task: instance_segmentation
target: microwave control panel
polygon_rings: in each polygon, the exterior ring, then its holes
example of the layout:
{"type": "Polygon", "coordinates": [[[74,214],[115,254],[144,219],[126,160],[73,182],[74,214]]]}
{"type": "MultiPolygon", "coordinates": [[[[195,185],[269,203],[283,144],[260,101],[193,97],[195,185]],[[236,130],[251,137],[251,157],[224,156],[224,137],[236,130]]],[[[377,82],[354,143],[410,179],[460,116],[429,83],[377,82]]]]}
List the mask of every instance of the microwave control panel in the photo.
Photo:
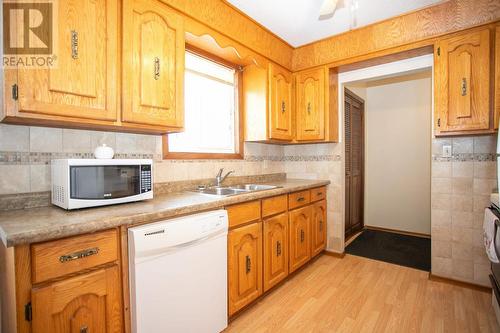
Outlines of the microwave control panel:
{"type": "Polygon", "coordinates": [[[152,184],[151,165],[141,165],[141,193],[149,192],[152,188],[152,184]]]}

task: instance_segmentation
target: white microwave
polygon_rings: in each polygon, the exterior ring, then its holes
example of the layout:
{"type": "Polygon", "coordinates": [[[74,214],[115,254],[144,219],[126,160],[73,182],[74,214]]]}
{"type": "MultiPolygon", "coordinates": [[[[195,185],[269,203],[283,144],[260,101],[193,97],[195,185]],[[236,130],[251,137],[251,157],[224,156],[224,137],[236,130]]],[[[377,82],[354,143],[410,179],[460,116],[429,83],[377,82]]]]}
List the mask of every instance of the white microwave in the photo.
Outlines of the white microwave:
{"type": "Polygon", "coordinates": [[[144,200],[153,198],[153,162],[149,159],[59,159],[51,161],[52,203],[67,210],[115,204],[144,200]]]}

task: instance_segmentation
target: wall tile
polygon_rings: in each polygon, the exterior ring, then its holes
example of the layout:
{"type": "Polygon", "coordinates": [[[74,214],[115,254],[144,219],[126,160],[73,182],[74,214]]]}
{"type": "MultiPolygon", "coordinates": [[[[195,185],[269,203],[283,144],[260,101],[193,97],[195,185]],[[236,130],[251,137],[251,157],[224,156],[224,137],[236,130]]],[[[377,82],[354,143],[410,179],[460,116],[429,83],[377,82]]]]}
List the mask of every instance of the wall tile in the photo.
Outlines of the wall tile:
{"type": "Polygon", "coordinates": [[[480,264],[476,263],[475,265],[474,263],[474,281],[482,285],[490,287],[491,285],[489,278],[489,274],[491,273],[491,269],[489,264],[480,264]]]}
{"type": "Polygon", "coordinates": [[[473,189],[473,179],[471,178],[453,178],[452,181],[452,193],[455,194],[467,194],[472,193],[473,189]]]}
{"type": "Polygon", "coordinates": [[[447,241],[451,241],[452,239],[452,230],[451,226],[437,226],[432,223],[431,228],[431,236],[432,240],[447,241]]]}
{"type": "Polygon", "coordinates": [[[6,194],[25,193],[30,192],[30,165],[0,165],[0,194],[6,194]]]}
{"type": "Polygon", "coordinates": [[[6,151],[29,152],[29,127],[12,125],[0,124],[0,151],[6,151]]]}
{"type": "Polygon", "coordinates": [[[473,213],[471,212],[461,212],[453,210],[451,214],[451,218],[453,227],[463,227],[472,228],[473,224],[473,213]]]}
{"type": "Polygon", "coordinates": [[[445,145],[452,145],[452,139],[450,138],[434,138],[432,141],[432,153],[433,155],[442,156],[442,147],[445,145]]]}
{"type": "Polygon", "coordinates": [[[455,242],[463,243],[464,244],[468,244],[472,245],[473,243],[473,236],[474,238],[473,230],[475,230],[471,228],[467,228],[459,226],[452,226],[451,230],[452,232],[452,240],[455,242]]]}
{"type": "Polygon", "coordinates": [[[452,254],[452,242],[448,241],[444,241],[432,240],[431,246],[432,246],[431,250],[432,254],[432,256],[443,258],[451,258],[452,254]]]}
{"type": "Polygon", "coordinates": [[[91,134],[90,136],[91,131],[79,130],[67,129],[63,129],[63,152],[88,153],[93,152],[91,141],[91,134]]]}
{"type": "Polygon", "coordinates": [[[496,142],[497,140],[496,135],[491,135],[489,136],[480,136],[474,137],[474,153],[495,153],[496,151],[496,142]]]}
{"type": "Polygon", "coordinates": [[[466,260],[471,261],[473,260],[473,246],[469,244],[465,244],[457,242],[452,242],[452,259],[466,260]]]}
{"type": "Polygon", "coordinates": [[[484,213],[484,209],[490,205],[490,196],[488,195],[474,195],[473,198],[473,210],[475,213],[479,213],[483,214],[484,213]]]}
{"type": "Polygon", "coordinates": [[[474,169],[474,163],[472,162],[454,162],[456,161],[452,162],[452,176],[455,177],[473,177],[474,169]]]}
{"type": "Polygon", "coordinates": [[[475,178],[474,181],[473,190],[474,194],[478,194],[489,195],[493,192],[494,189],[497,189],[497,181],[494,179],[487,179],[475,178]]]}
{"type": "Polygon", "coordinates": [[[51,165],[40,164],[42,165],[30,165],[30,191],[34,192],[51,191],[51,165]]]}
{"type": "Polygon", "coordinates": [[[453,176],[452,175],[452,167],[451,169],[452,163],[450,162],[433,162],[432,165],[432,177],[439,178],[439,177],[444,178],[453,176]]]}
{"type": "Polygon", "coordinates": [[[433,257],[432,260],[431,264],[432,266],[431,270],[433,274],[435,274],[439,276],[447,277],[452,276],[453,272],[452,265],[452,260],[451,258],[447,258],[433,257]]]}
{"type": "Polygon", "coordinates": [[[431,209],[431,219],[433,223],[431,224],[434,226],[451,226],[451,212],[448,210],[431,209]]]}
{"type": "Polygon", "coordinates": [[[461,279],[473,280],[474,276],[474,265],[472,261],[473,260],[471,260],[452,259],[452,269],[453,275],[461,279]]]}
{"type": "Polygon", "coordinates": [[[433,178],[431,181],[431,189],[432,193],[435,193],[448,194],[452,193],[452,179],[450,178],[433,178]]]}
{"type": "Polygon", "coordinates": [[[489,265],[490,263],[487,254],[486,254],[484,246],[478,247],[479,246],[474,246],[473,249],[473,259],[474,263],[477,263],[489,265]]]}
{"type": "Polygon", "coordinates": [[[90,131],[91,141],[91,147],[92,151],[94,151],[96,147],[100,146],[104,144],[112,148],[116,151],[116,133],[112,132],[90,131]]]}
{"type": "Polygon", "coordinates": [[[496,162],[488,161],[475,161],[474,164],[474,178],[479,178],[496,179],[497,175],[497,164],[496,162]]]}
{"type": "Polygon", "coordinates": [[[30,133],[30,152],[63,152],[63,130],[59,128],[51,128],[35,127],[31,127],[29,131],[30,133]]]}
{"type": "Polygon", "coordinates": [[[452,210],[456,212],[472,212],[473,208],[473,199],[472,195],[468,194],[464,195],[452,195],[451,199],[452,205],[452,210]]]}
{"type": "Polygon", "coordinates": [[[452,196],[449,194],[436,193],[432,193],[431,198],[431,207],[432,209],[441,210],[450,210],[452,207],[452,196]]]}
{"type": "Polygon", "coordinates": [[[453,138],[452,141],[452,151],[454,154],[459,153],[473,153],[474,141],[472,137],[464,137],[462,138],[453,138]]]}

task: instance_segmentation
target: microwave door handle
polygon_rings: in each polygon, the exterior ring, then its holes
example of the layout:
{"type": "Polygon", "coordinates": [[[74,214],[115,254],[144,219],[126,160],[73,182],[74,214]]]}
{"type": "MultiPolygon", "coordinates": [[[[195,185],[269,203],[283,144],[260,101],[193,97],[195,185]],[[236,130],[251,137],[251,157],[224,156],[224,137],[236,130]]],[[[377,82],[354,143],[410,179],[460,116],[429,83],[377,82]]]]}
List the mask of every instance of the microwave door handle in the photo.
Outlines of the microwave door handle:
{"type": "Polygon", "coordinates": [[[494,231],[494,235],[493,239],[494,249],[497,256],[497,258],[499,258],[500,260],[500,252],[498,248],[498,246],[496,242],[498,231],[499,226],[500,228],[500,222],[497,218],[495,221],[494,231]]]}

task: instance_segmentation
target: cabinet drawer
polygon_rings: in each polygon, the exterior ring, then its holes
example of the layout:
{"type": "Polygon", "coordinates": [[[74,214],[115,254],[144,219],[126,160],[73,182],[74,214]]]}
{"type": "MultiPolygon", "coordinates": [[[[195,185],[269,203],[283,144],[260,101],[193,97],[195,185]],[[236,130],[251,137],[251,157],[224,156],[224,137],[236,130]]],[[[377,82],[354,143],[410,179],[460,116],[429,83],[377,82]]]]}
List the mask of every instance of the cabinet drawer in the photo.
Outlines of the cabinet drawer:
{"type": "Polygon", "coordinates": [[[286,195],[282,195],[264,199],[262,201],[262,217],[265,217],[277,214],[286,211],[288,206],[287,195],[285,194],[286,195]]]}
{"type": "Polygon", "coordinates": [[[106,231],[47,242],[32,245],[31,249],[32,263],[32,277],[33,283],[38,283],[90,268],[110,262],[116,261],[118,257],[118,237],[116,229],[106,230],[106,231]]]}
{"type": "Polygon", "coordinates": [[[261,216],[261,210],[260,201],[255,201],[247,202],[230,206],[226,208],[228,214],[229,224],[229,228],[234,227],[251,222],[255,221],[259,221],[261,216]]]}
{"type": "Polygon", "coordinates": [[[326,188],[324,185],[323,187],[315,188],[310,190],[310,196],[311,200],[309,201],[313,202],[322,200],[326,198],[326,188]]]}
{"type": "Polygon", "coordinates": [[[309,203],[310,203],[310,191],[308,190],[304,190],[306,191],[302,191],[289,194],[289,210],[299,207],[303,206],[309,203]]]}

